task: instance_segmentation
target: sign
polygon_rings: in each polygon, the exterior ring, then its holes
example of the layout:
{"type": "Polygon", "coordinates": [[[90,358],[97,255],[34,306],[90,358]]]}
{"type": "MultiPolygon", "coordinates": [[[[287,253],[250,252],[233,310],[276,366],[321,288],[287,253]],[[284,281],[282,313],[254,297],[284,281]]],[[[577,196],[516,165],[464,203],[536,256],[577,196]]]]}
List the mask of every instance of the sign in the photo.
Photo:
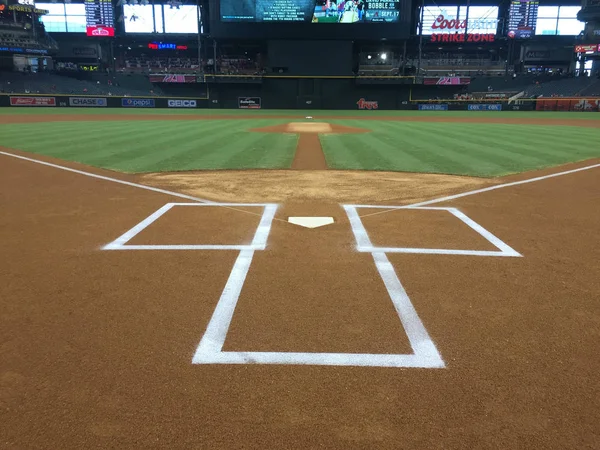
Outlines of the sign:
{"type": "Polygon", "coordinates": [[[48,54],[48,50],[44,49],[32,49],[17,47],[0,47],[0,51],[16,53],[42,54],[48,54]]]}
{"type": "Polygon", "coordinates": [[[174,99],[169,99],[168,102],[168,107],[191,108],[196,108],[197,104],[196,100],[174,99]]]}
{"type": "MultiPolygon", "coordinates": [[[[19,12],[32,13],[34,13],[38,15],[44,15],[49,13],[49,11],[47,10],[35,8],[31,6],[25,5],[16,4],[14,5],[8,5],[8,10],[19,12]]],[[[6,6],[4,5],[0,5],[0,11],[4,10],[6,6]]]]}
{"type": "Polygon", "coordinates": [[[535,35],[536,26],[538,14],[539,0],[513,0],[510,5],[508,23],[508,38],[527,39],[535,35]]]}
{"type": "Polygon", "coordinates": [[[123,98],[122,101],[122,107],[145,108],[155,108],[155,100],[153,99],[123,98]]]}
{"type": "Polygon", "coordinates": [[[55,97],[25,97],[15,96],[17,97],[10,96],[10,102],[11,106],[56,106],[56,101],[55,97]]]}
{"type": "Polygon", "coordinates": [[[469,104],[468,106],[468,110],[471,111],[501,111],[502,109],[502,105],[500,104],[469,104]]]}
{"type": "Polygon", "coordinates": [[[589,44],[587,45],[576,45],[574,48],[576,53],[589,53],[600,52],[600,44],[589,44]]]}
{"type": "Polygon", "coordinates": [[[360,98],[356,103],[358,107],[359,110],[373,110],[378,109],[378,101],[368,101],[363,98],[360,98]]]}
{"type": "Polygon", "coordinates": [[[238,108],[243,109],[260,109],[261,107],[261,98],[259,97],[238,97],[238,108]]]}
{"type": "Polygon", "coordinates": [[[196,76],[192,75],[170,74],[163,75],[161,74],[149,74],[149,81],[153,83],[196,83],[196,76]]]}
{"type": "Polygon", "coordinates": [[[448,104],[418,104],[418,110],[425,111],[447,111],[448,109],[448,104]]]}
{"type": "Polygon", "coordinates": [[[174,43],[152,42],[148,44],[148,48],[154,50],[161,50],[165,49],[174,50],[187,50],[189,46],[183,45],[178,45],[174,43]]]}
{"type": "Polygon", "coordinates": [[[422,80],[424,85],[469,85],[471,80],[470,77],[426,77],[422,80]]]}
{"type": "Polygon", "coordinates": [[[69,106],[86,107],[107,107],[107,98],[77,97],[69,97],[69,106]]]}
{"type": "Polygon", "coordinates": [[[495,42],[495,34],[489,33],[490,34],[472,33],[461,33],[457,32],[452,34],[444,33],[431,33],[431,42],[433,43],[437,42],[454,43],[467,43],[471,42],[475,43],[488,42],[495,42]]]}
{"type": "Polygon", "coordinates": [[[97,64],[79,64],[77,65],[79,69],[80,70],[88,72],[97,71],[99,70],[99,65],[97,64]]]}
{"type": "Polygon", "coordinates": [[[86,24],[86,32],[87,36],[112,37],[115,35],[114,22],[114,14],[111,0],[85,0],[86,24]]]}

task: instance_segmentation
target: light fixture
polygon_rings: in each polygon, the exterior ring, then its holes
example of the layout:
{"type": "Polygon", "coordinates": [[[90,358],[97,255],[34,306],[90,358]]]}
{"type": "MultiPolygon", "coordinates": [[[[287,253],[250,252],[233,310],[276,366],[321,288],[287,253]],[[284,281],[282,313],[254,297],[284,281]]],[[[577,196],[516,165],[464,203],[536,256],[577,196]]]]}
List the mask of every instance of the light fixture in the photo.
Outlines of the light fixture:
{"type": "Polygon", "coordinates": [[[386,53],[382,53],[381,55],[381,59],[384,60],[388,59],[387,58],[387,54],[386,53]]]}
{"type": "Polygon", "coordinates": [[[371,55],[367,55],[367,59],[370,60],[372,59],[372,56],[371,55]]]}

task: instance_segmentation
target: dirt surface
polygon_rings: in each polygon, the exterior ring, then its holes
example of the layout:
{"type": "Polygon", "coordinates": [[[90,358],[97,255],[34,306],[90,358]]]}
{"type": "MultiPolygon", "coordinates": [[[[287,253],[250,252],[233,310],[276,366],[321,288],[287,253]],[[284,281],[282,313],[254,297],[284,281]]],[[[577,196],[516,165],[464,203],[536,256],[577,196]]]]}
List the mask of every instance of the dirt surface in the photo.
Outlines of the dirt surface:
{"type": "Polygon", "coordinates": [[[233,202],[238,201],[251,202],[268,201],[272,202],[303,201],[319,201],[329,203],[376,203],[402,204],[420,201],[433,197],[496,184],[498,180],[456,176],[429,174],[418,174],[391,172],[344,171],[335,170],[321,171],[258,170],[256,171],[211,171],[147,174],[138,176],[137,180],[144,184],[171,189],[198,197],[221,201],[233,202]]]}
{"type": "MultiPolygon", "coordinates": [[[[59,114],[53,115],[35,114],[27,115],[2,115],[2,123],[19,123],[56,122],[71,121],[138,121],[143,120],[147,121],[196,120],[217,120],[270,119],[299,119],[298,115],[271,115],[267,116],[249,115],[228,115],[224,114],[206,115],[194,115],[190,114],[172,115],[150,114],[146,115],[138,114],[118,114],[114,115],[104,114],[100,115],[84,114],[59,114]]],[[[432,116],[370,116],[366,115],[354,116],[340,116],[325,114],[312,117],[322,120],[330,119],[353,120],[367,121],[371,120],[382,121],[407,121],[453,123],[488,123],[534,125],[550,125],[600,128],[600,120],[583,118],[571,119],[545,117],[535,118],[528,118],[490,117],[454,117],[432,116]]],[[[539,114],[543,116],[543,112],[539,114]]]]}
{"type": "MultiPolygon", "coordinates": [[[[191,365],[191,359],[222,292],[238,253],[234,251],[104,251],[98,250],[169,202],[181,199],[0,155],[0,234],[2,245],[0,296],[0,447],[10,449],[152,448],[253,449],[456,449],[477,448],[572,449],[600,447],[600,356],[597,349],[600,330],[600,245],[598,236],[600,184],[597,169],[465,197],[449,202],[522,254],[523,258],[389,254],[389,259],[447,365],[445,369],[424,369],[267,365],[191,365]]],[[[281,201],[265,250],[255,253],[225,344],[226,350],[400,353],[410,351],[406,336],[368,253],[359,253],[345,212],[336,202],[365,200],[401,205],[425,196],[409,185],[417,179],[403,173],[382,182],[383,192],[365,182],[366,194],[357,189],[361,174],[328,172],[332,184],[317,183],[316,172],[273,172],[274,188],[260,199],[281,201]],[[311,230],[286,223],[291,215],[325,215],[335,217],[334,225],[311,230]],[[291,176],[304,190],[298,196],[284,179],[291,176]],[[354,178],[354,183],[343,184],[342,177],[354,178]]],[[[145,242],[165,237],[211,241],[246,239],[256,222],[249,212],[229,210],[206,216],[201,207],[162,217],[141,239],[145,242]]],[[[445,216],[411,215],[410,220],[395,213],[361,214],[369,233],[377,243],[427,245],[427,237],[452,239],[452,246],[474,245],[467,229],[436,230],[450,224],[445,216]],[[405,235],[418,232],[423,235],[416,242],[405,235]]],[[[493,181],[472,180],[445,187],[440,176],[432,176],[420,187],[428,193],[471,189],[493,181]]],[[[224,173],[207,173],[205,192],[225,199],[237,193],[211,181],[224,173]]],[[[128,181],[140,179],[36,156],[40,159],[128,181]]],[[[247,176],[248,198],[259,197],[250,185],[271,172],[238,172],[228,176],[247,176]]],[[[509,180],[536,177],[532,172],[509,180]]]]}
{"type": "Polygon", "coordinates": [[[295,170],[322,170],[328,168],[318,134],[364,133],[370,131],[365,129],[321,122],[310,122],[292,122],[287,124],[251,129],[252,132],[273,133],[293,133],[299,135],[295,156],[291,168],[295,170]]]}

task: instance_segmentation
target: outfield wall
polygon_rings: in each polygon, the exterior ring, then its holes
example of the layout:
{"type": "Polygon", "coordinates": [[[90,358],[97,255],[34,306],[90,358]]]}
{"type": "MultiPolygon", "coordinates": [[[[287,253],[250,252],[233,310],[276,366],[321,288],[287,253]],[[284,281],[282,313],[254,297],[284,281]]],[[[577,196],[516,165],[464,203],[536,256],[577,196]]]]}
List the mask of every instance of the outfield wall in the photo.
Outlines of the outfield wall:
{"type": "Polygon", "coordinates": [[[600,112],[600,99],[564,98],[553,98],[510,102],[506,100],[473,100],[465,101],[437,99],[433,100],[414,100],[402,92],[390,90],[389,86],[368,86],[359,90],[346,90],[346,84],[338,83],[326,85],[327,90],[316,93],[291,96],[285,83],[271,84],[268,90],[257,91],[241,86],[219,91],[209,98],[128,97],[48,95],[38,94],[0,94],[0,107],[23,108],[49,107],[60,108],[86,108],[161,109],[267,109],[348,110],[406,110],[439,111],[579,111],[600,112]]]}

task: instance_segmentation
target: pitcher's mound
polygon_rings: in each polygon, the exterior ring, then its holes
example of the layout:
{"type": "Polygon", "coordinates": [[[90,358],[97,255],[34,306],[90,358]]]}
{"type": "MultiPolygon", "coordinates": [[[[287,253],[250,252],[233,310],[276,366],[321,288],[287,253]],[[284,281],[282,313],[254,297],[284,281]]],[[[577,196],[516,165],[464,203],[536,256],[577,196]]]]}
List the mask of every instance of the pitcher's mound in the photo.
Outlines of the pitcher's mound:
{"type": "Polygon", "coordinates": [[[327,122],[292,122],[287,124],[252,129],[253,132],[276,133],[309,133],[313,134],[356,133],[365,133],[370,131],[365,129],[340,125],[325,123],[327,122]]]}

